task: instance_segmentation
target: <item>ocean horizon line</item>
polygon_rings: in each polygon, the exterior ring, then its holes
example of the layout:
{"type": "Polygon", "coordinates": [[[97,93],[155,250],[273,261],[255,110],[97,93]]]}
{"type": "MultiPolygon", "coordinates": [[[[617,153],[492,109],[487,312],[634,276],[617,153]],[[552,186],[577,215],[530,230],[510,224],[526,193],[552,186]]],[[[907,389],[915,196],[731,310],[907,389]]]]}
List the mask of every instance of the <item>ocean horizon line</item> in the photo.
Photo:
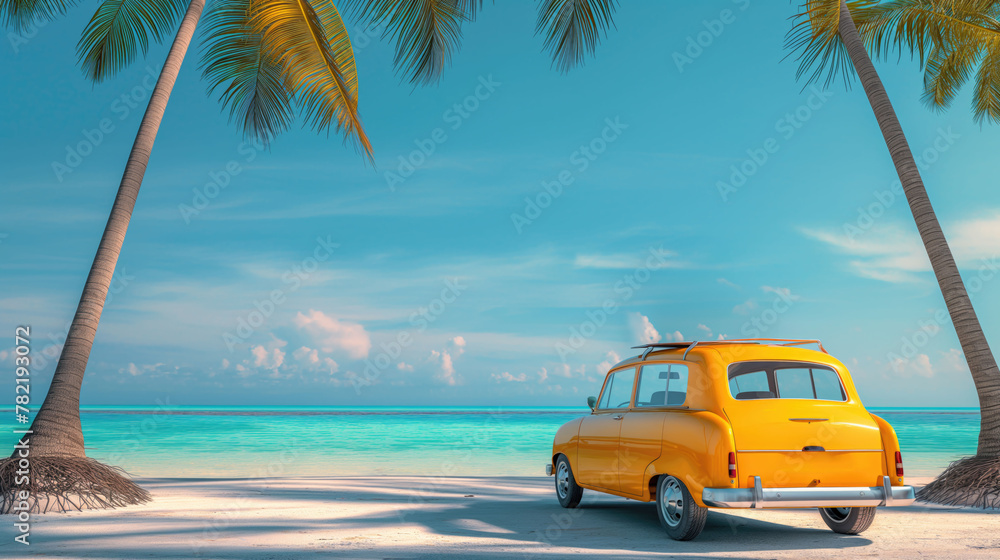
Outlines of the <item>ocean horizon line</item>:
{"type": "MultiPolygon", "coordinates": [[[[86,405],[79,407],[82,414],[152,414],[175,415],[252,415],[256,416],[305,415],[474,415],[505,414],[563,414],[575,412],[586,413],[587,408],[579,406],[483,406],[379,405],[358,406],[344,405],[181,405],[160,404],[154,405],[86,405]]],[[[933,414],[979,414],[980,407],[889,407],[869,406],[869,410],[875,412],[933,414]]],[[[0,405],[0,412],[14,411],[14,405],[0,405]]]]}

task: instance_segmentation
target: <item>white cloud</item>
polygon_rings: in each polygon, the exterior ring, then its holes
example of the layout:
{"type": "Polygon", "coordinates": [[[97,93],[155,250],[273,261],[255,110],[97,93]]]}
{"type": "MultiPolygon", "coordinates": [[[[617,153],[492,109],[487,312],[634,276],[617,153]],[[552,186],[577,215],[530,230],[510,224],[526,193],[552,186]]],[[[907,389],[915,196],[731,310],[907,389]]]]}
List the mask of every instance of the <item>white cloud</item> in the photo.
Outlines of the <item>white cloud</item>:
{"type": "Polygon", "coordinates": [[[457,357],[463,354],[465,350],[466,344],[466,340],[461,336],[455,336],[450,342],[450,343],[454,350],[455,356],[457,357]]]}
{"type": "Polygon", "coordinates": [[[346,352],[348,356],[354,359],[358,359],[367,357],[371,348],[371,341],[369,336],[362,325],[338,320],[316,310],[310,310],[307,316],[299,311],[296,316],[294,322],[299,329],[304,330],[311,336],[322,351],[328,353],[340,350],[346,352]]]}
{"type": "Polygon", "coordinates": [[[1,351],[0,352],[0,361],[4,361],[9,356],[8,351],[4,350],[3,350],[1,351]]]}
{"type": "Polygon", "coordinates": [[[327,357],[323,357],[323,362],[324,366],[329,370],[330,374],[333,374],[339,372],[339,364],[331,358],[327,357]]]}
{"type": "Polygon", "coordinates": [[[730,287],[737,290],[743,289],[738,285],[732,282],[725,278],[720,277],[716,280],[719,284],[730,287]]]}
{"type": "Polygon", "coordinates": [[[789,288],[776,287],[766,286],[762,286],[761,289],[766,293],[772,293],[776,295],[785,300],[796,301],[802,298],[797,295],[792,294],[789,288]]]}
{"type": "Polygon", "coordinates": [[[616,364],[622,360],[619,355],[613,351],[609,351],[606,355],[605,360],[597,364],[597,370],[600,375],[604,375],[616,364]]]}
{"type": "Polygon", "coordinates": [[[491,374],[491,378],[498,382],[523,382],[527,380],[527,375],[523,372],[515,376],[506,371],[499,374],[491,374]]]}
{"type": "Polygon", "coordinates": [[[554,367],[552,374],[559,377],[563,377],[568,378],[572,377],[572,372],[570,364],[563,363],[558,365],[554,367]]]}
{"type": "Polygon", "coordinates": [[[258,367],[262,367],[268,369],[276,370],[283,365],[286,353],[279,348],[274,348],[270,351],[262,345],[252,346],[250,350],[253,357],[253,364],[258,367]]]}
{"type": "Polygon", "coordinates": [[[699,329],[706,333],[707,337],[709,338],[713,337],[713,334],[711,329],[707,326],[703,324],[698,324],[697,327],[699,329]]]}
{"type": "Polygon", "coordinates": [[[943,360],[945,369],[950,372],[968,372],[969,370],[968,365],[963,352],[959,349],[953,348],[945,352],[943,360]]]}
{"type": "Polygon", "coordinates": [[[457,380],[452,356],[447,350],[437,351],[432,349],[429,361],[439,364],[439,372],[434,377],[439,381],[447,385],[452,386],[457,385],[457,380]]]}
{"type": "MultiPolygon", "coordinates": [[[[920,273],[931,271],[930,262],[914,224],[878,223],[862,234],[850,237],[844,232],[803,228],[802,234],[827,244],[836,251],[849,257],[848,265],[857,276],[894,283],[921,281],[920,273]]],[[[1000,253],[1000,212],[994,211],[990,216],[962,220],[948,226],[943,226],[949,245],[959,266],[963,268],[976,268],[982,266],[983,260],[994,261],[1000,253]]]]}
{"type": "Polygon", "coordinates": [[[680,342],[684,341],[684,335],[679,331],[675,331],[672,333],[666,333],[662,336],[666,342],[680,342]]]}
{"type": "Polygon", "coordinates": [[[736,305],[733,309],[733,313],[741,315],[747,315],[759,307],[755,300],[749,299],[743,303],[736,305]]]}
{"type": "Polygon", "coordinates": [[[130,362],[127,367],[119,370],[119,373],[128,373],[133,376],[138,376],[145,373],[156,372],[160,367],[165,365],[164,363],[146,364],[138,366],[134,363],[130,362]]]}
{"type": "Polygon", "coordinates": [[[919,354],[910,359],[900,357],[894,360],[890,364],[891,368],[898,374],[903,377],[911,377],[915,375],[926,378],[934,377],[934,368],[927,354],[919,354]]]}
{"type": "Polygon", "coordinates": [[[633,312],[628,315],[629,324],[633,334],[634,339],[638,340],[640,344],[647,344],[659,342],[662,337],[652,324],[648,317],[637,312],[633,312]]]}
{"type": "Polygon", "coordinates": [[[404,372],[413,372],[414,370],[414,366],[406,363],[405,362],[401,362],[396,365],[397,370],[404,372]]]}
{"type": "Polygon", "coordinates": [[[548,374],[547,369],[543,367],[537,373],[539,379],[538,382],[540,383],[544,383],[548,377],[548,374]]]}
{"type": "Polygon", "coordinates": [[[305,346],[303,346],[293,352],[293,357],[298,361],[310,365],[318,364],[320,360],[317,349],[311,349],[305,346]]]}

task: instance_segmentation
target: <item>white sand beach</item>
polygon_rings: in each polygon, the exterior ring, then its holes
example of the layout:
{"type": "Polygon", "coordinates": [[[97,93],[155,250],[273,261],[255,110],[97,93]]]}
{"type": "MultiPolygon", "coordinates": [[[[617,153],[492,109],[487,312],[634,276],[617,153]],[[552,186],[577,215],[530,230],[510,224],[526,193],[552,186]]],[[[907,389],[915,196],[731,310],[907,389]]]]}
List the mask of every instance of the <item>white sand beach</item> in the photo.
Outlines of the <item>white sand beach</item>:
{"type": "Polygon", "coordinates": [[[139,482],[155,496],[152,503],[127,509],[40,515],[33,518],[29,547],[15,542],[11,523],[4,523],[0,558],[208,558],[233,559],[302,558],[398,559],[421,558],[650,558],[654,557],[759,558],[820,558],[858,556],[887,559],[936,558],[996,558],[1000,550],[1000,513],[919,505],[880,510],[873,527],[860,536],[841,536],[828,530],[815,510],[711,511],[705,532],[694,542],[674,542],[660,529],[653,505],[587,492],[579,510],[560,509],[553,495],[552,479],[542,477],[451,478],[417,477],[353,477],[347,478],[207,479],[143,479],[139,482]]]}

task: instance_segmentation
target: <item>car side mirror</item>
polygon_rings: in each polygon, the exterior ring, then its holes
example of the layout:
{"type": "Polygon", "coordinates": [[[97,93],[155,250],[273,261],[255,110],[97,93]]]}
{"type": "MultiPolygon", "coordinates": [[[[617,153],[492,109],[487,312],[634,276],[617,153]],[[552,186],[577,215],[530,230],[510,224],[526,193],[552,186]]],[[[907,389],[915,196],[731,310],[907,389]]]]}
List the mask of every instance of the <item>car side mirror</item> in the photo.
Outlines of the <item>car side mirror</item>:
{"type": "Polygon", "coordinates": [[[588,407],[590,408],[592,412],[594,411],[596,407],[597,399],[595,396],[589,396],[587,400],[588,407]]]}

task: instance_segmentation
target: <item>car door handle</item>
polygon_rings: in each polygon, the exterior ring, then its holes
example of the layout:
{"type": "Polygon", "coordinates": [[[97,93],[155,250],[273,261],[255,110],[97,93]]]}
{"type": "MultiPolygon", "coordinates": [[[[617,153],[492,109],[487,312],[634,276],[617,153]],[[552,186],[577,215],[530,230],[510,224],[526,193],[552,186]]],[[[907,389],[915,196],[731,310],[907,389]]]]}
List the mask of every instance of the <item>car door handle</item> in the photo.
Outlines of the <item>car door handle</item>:
{"type": "Polygon", "coordinates": [[[621,420],[623,417],[623,415],[619,414],[620,415],[613,416],[612,419],[617,420],[621,420]]]}
{"type": "Polygon", "coordinates": [[[814,422],[823,422],[829,420],[826,418],[791,418],[788,420],[795,422],[805,422],[809,423],[814,422]]]}

